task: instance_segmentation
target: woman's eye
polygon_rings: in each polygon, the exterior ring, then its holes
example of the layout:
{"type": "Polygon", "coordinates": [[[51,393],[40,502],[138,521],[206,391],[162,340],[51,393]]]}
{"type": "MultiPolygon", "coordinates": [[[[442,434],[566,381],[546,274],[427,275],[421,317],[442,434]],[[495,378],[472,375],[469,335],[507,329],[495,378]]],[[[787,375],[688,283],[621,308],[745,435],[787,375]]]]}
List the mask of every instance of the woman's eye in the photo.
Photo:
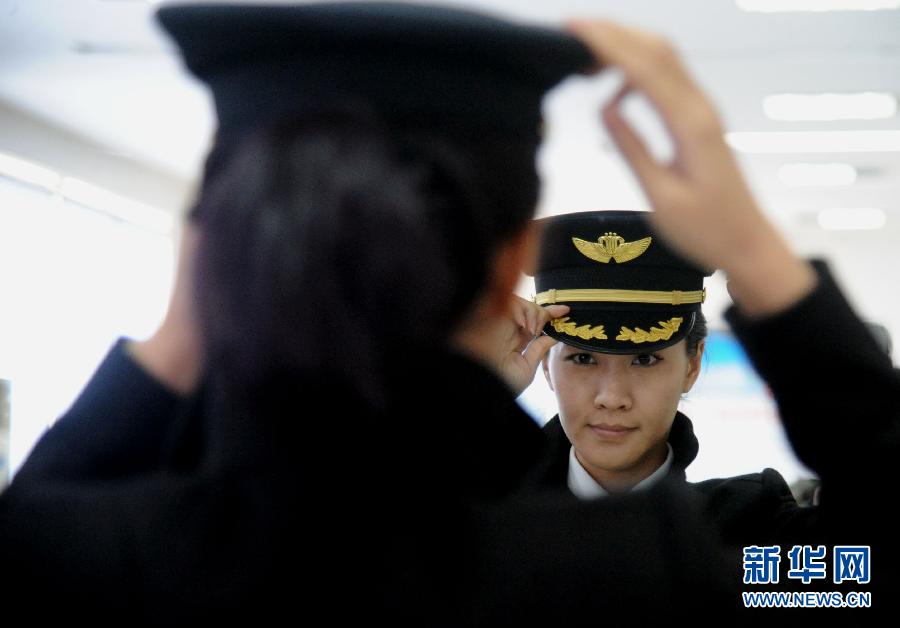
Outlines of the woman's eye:
{"type": "Polygon", "coordinates": [[[572,354],[568,359],[574,363],[579,365],[583,365],[594,364],[595,362],[592,356],[588,353],[579,353],[575,354],[572,354]]]}
{"type": "Polygon", "coordinates": [[[643,366],[651,366],[655,364],[661,360],[658,356],[650,354],[641,354],[636,356],[632,362],[632,365],[643,366]]]}

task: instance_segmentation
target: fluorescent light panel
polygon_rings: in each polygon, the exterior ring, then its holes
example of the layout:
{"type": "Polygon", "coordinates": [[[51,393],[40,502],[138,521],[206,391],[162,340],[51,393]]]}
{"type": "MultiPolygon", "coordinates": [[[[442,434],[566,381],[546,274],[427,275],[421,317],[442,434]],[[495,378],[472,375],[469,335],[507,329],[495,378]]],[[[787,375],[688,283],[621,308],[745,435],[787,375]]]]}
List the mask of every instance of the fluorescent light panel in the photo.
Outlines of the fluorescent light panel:
{"type": "Polygon", "coordinates": [[[91,209],[97,210],[137,226],[164,234],[169,233],[174,225],[174,218],[170,213],[155,207],[124,197],[102,188],[75,178],[63,176],[51,169],[21,158],[0,152],[0,175],[28,184],[34,185],[54,194],[58,194],[91,209]]]}
{"type": "Polygon", "coordinates": [[[865,130],[863,131],[823,131],[779,132],[734,132],[726,134],[726,140],[736,151],[752,154],[813,153],[900,152],[900,131],[886,130],[865,130]]]}
{"type": "Polygon", "coordinates": [[[0,174],[21,182],[37,186],[54,192],[60,184],[61,176],[55,171],[24,159],[0,152],[0,174]]]}
{"type": "Polygon", "coordinates": [[[762,12],[766,13],[783,12],[818,12],[841,11],[868,11],[897,9],[900,5],[900,0],[736,0],[735,4],[739,9],[749,12],[762,12]]]}
{"type": "Polygon", "coordinates": [[[823,121],[846,120],[867,120],[886,119],[894,117],[897,111],[897,100],[895,94],[880,92],[866,92],[862,93],[786,94],[768,95],[763,101],[763,110],[770,119],[782,121],[823,121]]]}
{"type": "Polygon", "coordinates": [[[875,208],[829,208],[821,210],[818,214],[817,221],[822,229],[835,231],[850,230],[874,230],[884,227],[888,219],[883,209],[875,208]]]}
{"type": "Polygon", "coordinates": [[[170,232],[174,224],[173,216],[164,210],[124,197],[84,181],[71,177],[64,177],[59,192],[65,197],[84,206],[95,209],[134,225],[157,232],[164,233],[170,232]]]}
{"type": "Polygon", "coordinates": [[[791,187],[825,187],[848,186],[856,182],[857,170],[853,165],[844,163],[791,163],[780,166],[778,177],[784,185],[791,187]]]}

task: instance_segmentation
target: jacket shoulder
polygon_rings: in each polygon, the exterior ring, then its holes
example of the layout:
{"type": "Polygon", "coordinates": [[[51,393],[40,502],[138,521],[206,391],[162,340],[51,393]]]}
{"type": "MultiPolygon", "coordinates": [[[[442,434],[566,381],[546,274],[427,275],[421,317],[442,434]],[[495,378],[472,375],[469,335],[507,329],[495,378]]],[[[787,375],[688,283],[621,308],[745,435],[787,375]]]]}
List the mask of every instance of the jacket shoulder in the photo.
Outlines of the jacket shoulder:
{"type": "Polygon", "coordinates": [[[20,469],[14,481],[50,479],[61,480],[110,479],[154,469],[160,464],[165,439],[178,416],[180,398],[145,371],[127,351],[125,339],[120,339],[112,347],[73,404],[59,420],[44,434],[20,469]]]}
{"type": "Polygon", "coordinates": [[[815,515],[815,509],[805,508],[798,505],[787,483],[779,472],[767,467],[762,472],[709,480],[693,483],[694,488],[705,495],[710,516],[717,522],[727,541],[736,544],[784,543],[790,540],[800,530],[805,529],[815,515]]]}

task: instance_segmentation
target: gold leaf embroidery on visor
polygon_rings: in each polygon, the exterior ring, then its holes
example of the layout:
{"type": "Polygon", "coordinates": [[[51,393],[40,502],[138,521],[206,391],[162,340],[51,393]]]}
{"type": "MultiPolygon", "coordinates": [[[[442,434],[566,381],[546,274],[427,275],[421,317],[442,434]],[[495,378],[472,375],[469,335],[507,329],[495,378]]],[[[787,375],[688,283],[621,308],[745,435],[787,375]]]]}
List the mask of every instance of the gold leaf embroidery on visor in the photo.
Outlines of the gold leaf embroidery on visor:
{"type": "Polygon", "coordinates": [[[600,326],[592,327],[588,324],[578,326],[575,322],[570,320],[570,316],[551,320],[550,324],[557,332],[581,338],[587,340],[593,339],[602,340],[609,338],[604,331],[604,326],[600,326]]]}
{"type": "Polygon", "coordinates": [[[616,340],[625,341],[630,341],[637,344],[648,342],[654,342],[670,339],[673,334],[678,331],[683,320],[681,317],[675,317],[667,321],[659,321],[660,327],[651,327],[649,332],[639,328],[632,330],[623,326],[616,340]]]}

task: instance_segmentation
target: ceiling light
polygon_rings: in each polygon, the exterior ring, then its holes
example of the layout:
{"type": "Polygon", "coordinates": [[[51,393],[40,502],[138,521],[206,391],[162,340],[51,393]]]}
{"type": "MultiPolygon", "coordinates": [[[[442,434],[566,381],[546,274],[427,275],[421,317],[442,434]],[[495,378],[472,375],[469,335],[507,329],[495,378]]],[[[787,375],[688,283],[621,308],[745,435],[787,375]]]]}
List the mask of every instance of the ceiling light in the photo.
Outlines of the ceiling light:
{"type": "Polygon", "coordinates": [[[34,185],[78,203],[86,207],[97,210],[134,225],[156,232],[166,234],[170,233],[174,225],[174,218],[169,212],[122,196],[105,189],[72,177],[64,177],[55,171],[29,161],[0,152],[0,175],[28,184],[34,185]]]}
{"type": "Polygon", "coordinates": [[[72,177],[64,177],[59,191],[63,197],[87,207],[92,208],[136,226],[160,233],[166,234],[170,233],[174,225],[174,219],[171,213],[155,207],[124,197],[105,189],[72,177]]]}
{"type": "Polygon", "coordinates": [[[894,117],[897,111],[897,100],[895,94],[879,92],[866,92],[862,93],[786,94],[770,95],[763,100],[763,110],[770,119],[782,121],[808,121],[859,120],[885,119],[894,117]]]}
{"type": "Polygon", "coordinates": [[[893,9],[900,7],[900,0],[736,0],[736,4],[739,9],[749,12],[817,12],[840,11],[867,11],[893,9]]]}
{"type": "Polygon", "coordinates": [[[865,130],[863,131],[826,131],[822,132],[812,131],[788,132],[734,132],[726,134],[726,141],[738,152],[757,154],[774,153],[846,153],[869,152],[893,152],[900,151],[900,131],[878,130],[865,130]]]}
{"type": "Polygon", "coordinates": [[[58,173],[50,169],[27,160],[0,152],[0,174],[15,180],[40,187],[53,192],[60,183],[61,178],[58,173]]]}
{"type": "Polygon", "coordinates": [[[817,222],[822,229],[829,230],[869,230],[880,229],[886,224],[887,218],[884,210],[876,208],[829,208],[819,211],[817,218],[817,222]]]}
{"type": "Polygon", "coordinates": [[[828,187],[853,185],[857,177],[857,171],[854,166],[844,163],[791,163],[782,165],[778,172],[778,176],[784,185],[791,187],[828,187]]]}

